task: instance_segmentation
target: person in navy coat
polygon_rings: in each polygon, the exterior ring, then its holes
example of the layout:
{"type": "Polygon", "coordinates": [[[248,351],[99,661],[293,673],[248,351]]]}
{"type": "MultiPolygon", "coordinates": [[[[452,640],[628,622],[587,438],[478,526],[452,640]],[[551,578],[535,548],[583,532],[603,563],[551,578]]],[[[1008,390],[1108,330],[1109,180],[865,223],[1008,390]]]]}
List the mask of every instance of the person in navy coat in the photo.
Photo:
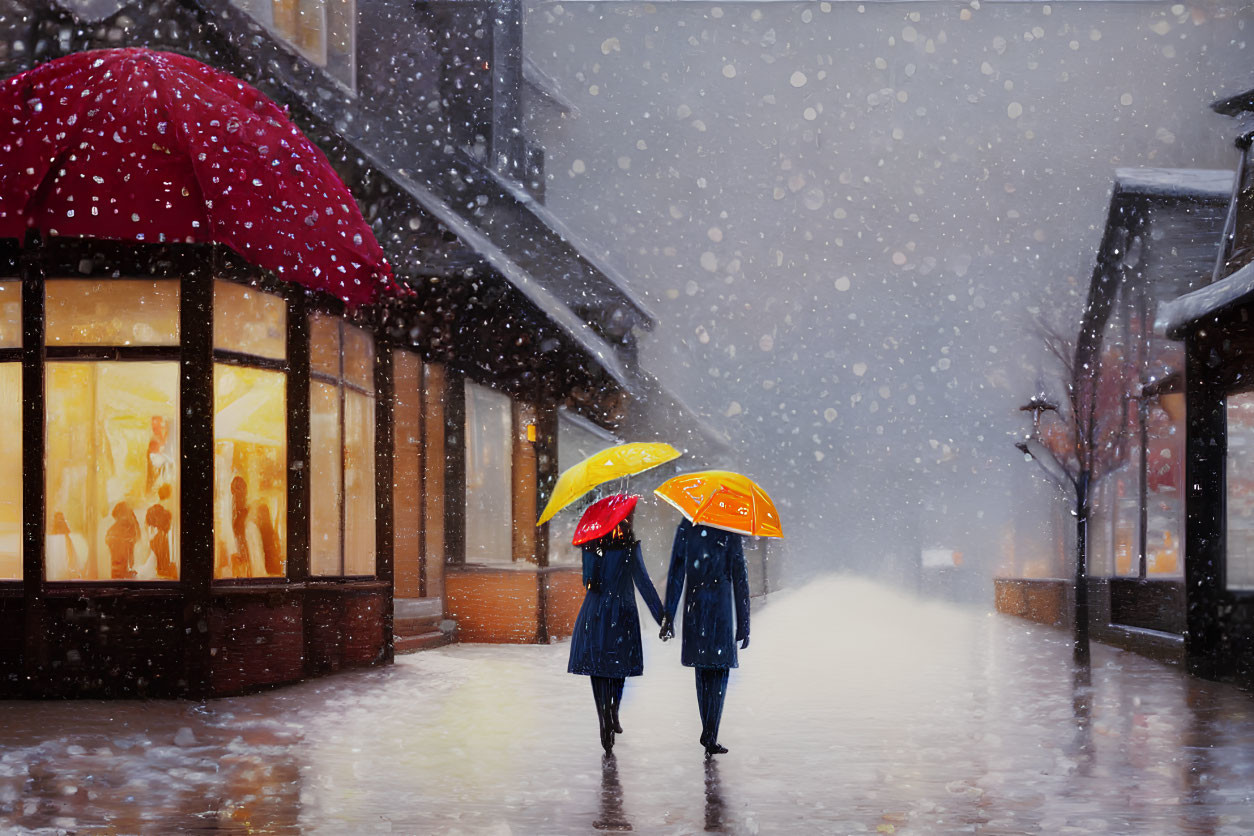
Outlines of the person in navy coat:
{"type": "Polygon", "coordinates": [[[685,519],[678,527],[674,542],[666,590],[666,603],[660,636],[664,641],[674,636],[673,621],[682,593],[684,600],[681,661],[683,665],[695,668],[697,697],[702,726],[700,741],[709,756],[729,751],[718,742],[719,727],[730,669],[738,666],[736,643],[744,650],[749,644],[749,588],[741,535],[728,531],[691,523],[685,519]]]}
{"type": "Polygon", "coordinates": [[[583,578],[586,594],[575,624],[571,643],[568,673],[590,676],[598,717],[602,744],[606,752],[612,751],[615,733],[622,734],[619,709],[626,677],[643,675],[643,659],[639,618],[633,586],[639,590],[655,621],[662,622],[662,604],[643,563],[639,542],[634,539],[629,516],[606,535],[584,545],[582,554],[583,578]]]}

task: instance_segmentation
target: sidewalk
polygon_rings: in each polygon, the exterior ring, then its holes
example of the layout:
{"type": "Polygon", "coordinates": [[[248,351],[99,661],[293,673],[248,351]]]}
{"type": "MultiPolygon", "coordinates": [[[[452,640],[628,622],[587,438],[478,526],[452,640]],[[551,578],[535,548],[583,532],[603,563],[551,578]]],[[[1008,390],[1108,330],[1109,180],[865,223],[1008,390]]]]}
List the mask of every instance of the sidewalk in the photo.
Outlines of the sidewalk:
{"type": "Polygon", "coordinates": [[[588,681],[565,673],[566,646],[452,646],[400,658],[394,667],[344,674],[265,694],[208,703],[0,703],[0,827],[26,832],[146,832],[557,834],[628,828],[641,833],[982,833],[1248,834],[1254,831],[1254,698],[1109,647],[1095,646],[1091,689],[1073,680],[1067,634],[972,608],[922,601],[860,580],[830,579],[778,595],[754,617],[752,643],[732,677],[721,738],[731,751],[709,763],[703,758],[691,671],[678,665],[679,646],[646,634],[646,676],[628,681],[615,759],[602,760],[588,681]]]}

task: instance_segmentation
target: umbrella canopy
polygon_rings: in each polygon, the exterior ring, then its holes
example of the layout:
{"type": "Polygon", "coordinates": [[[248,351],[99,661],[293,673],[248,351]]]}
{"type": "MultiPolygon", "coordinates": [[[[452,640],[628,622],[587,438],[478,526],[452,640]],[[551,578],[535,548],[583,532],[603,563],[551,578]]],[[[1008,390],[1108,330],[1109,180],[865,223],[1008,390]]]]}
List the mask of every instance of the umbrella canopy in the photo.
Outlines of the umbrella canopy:
{"type": "Polygon", "coordinates": [[[643,472],[680,457],[681,453],[669,444],[657,442],[636,442],[618,445],[599,452],[578,463],[561,474],[537,524],[542,526],[559,511],[598,485],[611,480],[643,472]]]}
{"type": "Polygon", "coordinates": [[[753,536],[783,538],[783,532],[778,513],[771,499],[763,489],[747,477],[730,471],[706,471],[676,476],[655,489],[655,494],[676,508],[694,523],[753,536]]]}
{"type": "Polygon", "coordinates": [[[621,494],[615,494],[596,501],[586,510],[579,522],[571,544],[578,546],[609,534],[615,527],[633,512],[639,497],[621,494]]]}
{"type": "Polygon", "coordinates": [[[0,237],[22,238],[30,227],[51,235],[152,242],[168,241],[224,244],[254,264],[313,289],[331,293],[353,304],[371,301],[380,288],[393,286],[383,253],[349,191],[323,156],[275,103],[244,82],[185,56],[136,48],[85,51],[52,61],[0,82],[0,143],[5,163],[0,169],[0,237]]]}

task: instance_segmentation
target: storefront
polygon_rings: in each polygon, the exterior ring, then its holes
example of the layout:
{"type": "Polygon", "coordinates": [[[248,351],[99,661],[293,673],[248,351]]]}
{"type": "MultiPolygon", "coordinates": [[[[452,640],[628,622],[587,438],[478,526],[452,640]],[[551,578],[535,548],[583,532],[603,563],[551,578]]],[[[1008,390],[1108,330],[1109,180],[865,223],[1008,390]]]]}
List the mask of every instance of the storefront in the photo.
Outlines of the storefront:
{"type": "Polygon", "coordinates": [[[24,248],[8,245],[0,300],[4,421],[10,429],[0,459],[5,472],[0,537],[5,644],[0,648],[6,692],[43,694],[230,694],[341,667],[382,661],[389,651],[391,494],[392,448],[393,350],[379,343],[368,317],[345,314],[342,304],[268,277],[222,248],[210,245],[149,245],[57,238],[39,242],[33,237],[24,248]]]}
{"type": "MultiPolygon", "coordinates": [[[[429,40],[445,12],[396,2],[356,10],[307,41],[262,3],[221,2],[209,16],[184,4],[160,0],[124,12],[101,6],[40,15],[18,47],[0,56],[0,72],[13,75],[51,57],[134,43],[196,56],[258,86],[285,110],[282,125],[315,141],[353,197],[333,207],[336,218],[355,204],[395,270],[396,288],[348,311],[335,294],[310,293],[293,270],[219,248],[182,244],[185,234],[130,226],[169,220],[165,204],[202,196],[196,189],[152,190],[144,206],[114,213],[108,235],[93,227],[90,201],[59,207],[83,229],[48,227],[38,246],[0,224],[3,277],[15,280],[0,304],[18,330],[0,334],[0,390],[16,392],[0,409],[18,406],[23,437],[0,442],[0,463],[20,461],[22,491],[0,487],[0,548],[13,571],[0,590],[0,677],[8,694],[224,694],[253,689],[448,641],[543,641],[568,633],[583,592],[574,562],[549,566],[550,532],[533,524],[559,469],[559,409],[601,428],[632,425],[624,410],[642,385],[657,386],[636,364],[635,332],[654,320],[610,266],[518,186],[542,184],[543,150],[526,144],[527,171],[490,169],[479,149],[517,141],[521,50],[501,51],[492,86],[465,83],[478,62],[442,65],[429,40]],[[129,336],[110,333],[67,340],[57,281],[102,282],[99,300],[141,296],[144,317],[129,336]],[[441,71],[399,77],[368,44],[382,31],[441,71]],[[425,171],[431,130],[450,137],[432,171],[425,171]],[[88,456],[117,472],[84,484],[88,456]],[[468,109],[491,116],[488,122],[463,118],[468,109]],[[377,484],[371,505],[360,487],[377,484]]],[[[467,30],[462,46],[473,53],[520,29],[472,3],[482,26],[467,30]]],[[[303,241],[320,217],[255,201],[254,209],[287,222],[288,241],[303,241]]],[[[156,140],[136,149],[149,169],[186,163],[156,140]]],[[[219,141],[243,136],[229,119],[201,126],[219,141]]],[[[219,209],[258,189],[246,177],[219,209]]],[[[120,159],[105,171],[135,171],[135,159],[120,159]]],[[[661,421],[667,434],[692,415],[661,421]]],[[[237,234],[255,218],[233,217],[237,234]]],[[[651,391],[644,409],[664,402],[651,391]]]]}
{"type": "MultiPolygon", "coordinates": [[[[1153,330],[1158,305],[1209,283],[1233,180],[1230,172],[1156,169],[1119,169],[1116,174],[1106,228],[1097,257],[1075,355],[1076,378],[1071,382],[1088,417],[1077,424],[1082,442],[1076,447],[1070,427],[1049,414],[1041,422],[1043,438],[1063,461],[1081,449],[1089,487],[1087,566],[1090,633],[1097,639],[1169,659],[1182,658],[1185,621],[1184,558],[1185,523],[1186,367],[1183,347],[1153,330]]],[[[998,609],[1053,624],[1069,621],[1074,556],[1056,549],[1056,565],[1042,577],[1015,574],[1015,566],[996,580],[998,609]]]]}
{"type": "Polygon", "coordinates": [[[1250,153],[1254,130],[1254,90],[1215,104],[1215,110],[1241,120],[1237,142],[1240,159],[1211,285],[1173,301],[1160,312],[1160,327],[1170,337],[1182,340],[1187,360],[1188,391],[1187,404],[1187,519],[1185,579],[1187,590],[1186,658],[1192,671],[1205,676],[1235,679],[1254,686],[1254,388],[1254,156],[1250,153]]]}

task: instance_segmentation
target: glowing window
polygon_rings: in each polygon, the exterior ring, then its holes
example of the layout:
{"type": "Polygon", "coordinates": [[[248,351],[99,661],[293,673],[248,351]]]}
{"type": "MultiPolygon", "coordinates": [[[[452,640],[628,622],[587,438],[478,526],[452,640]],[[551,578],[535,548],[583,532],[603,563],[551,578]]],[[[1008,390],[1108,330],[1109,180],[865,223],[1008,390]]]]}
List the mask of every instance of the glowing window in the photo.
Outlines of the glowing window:
{"type": "Polygon", "coordinates": [[[318,576],[370,576],[375,574],[375,452],[374,341],[371,334],[333,317],[317,314],[310,318],[311,360],[310,423],[311,459],[311,574],[318,576]]]}
{"type": "Polygon", "coordinates": [[[467,381],[465,386],[466,514],[466,560],[471,562],[512,563],[512,425],[512,408],[509,396],[467,381]]]}
{"type": "Polygon", "coordinates": [[[0,348],[20,348],[22,344],[21,292],[21,284],[16,280],[0,282],[0,348]]]}
{"type": "Polygon", "coordinates": [[[215,349],[281,360],[286,358],[286,302],[282,297],[247,286],[224,281],[216,281],[214,287],[213,340],[215,349]]]}
{"type": "Polygon", "coordinates": [[[179,344],[179,281],[169,280],[108,279],[104,280],[51,279],[45,283],[46,344],[50,346],[175,346],[179,344]]]}
{"type": "Polygon", "coordinates": [[[20,579],[22,575],[22,409],[21,364],[16,362],[0,363],[0,420],[7,431],[0,434],[0,527],[0,579],[20,579]]]}
{"type": "Polygon", "coordinates": [[[179,471],[178,406],[179,375],[178,362],[49,361],[46,368],[46,513],[45,576],[51,581],[102,580],[177,580],[179,573],[179,471]]]}
{"type": "Polygon", "coordinates": [[[285,376],[282,372],[217,363],[214,369],[214,577],[218,579],[268,577],[284,577],[286,572],[287,428],[285,376]]]}

